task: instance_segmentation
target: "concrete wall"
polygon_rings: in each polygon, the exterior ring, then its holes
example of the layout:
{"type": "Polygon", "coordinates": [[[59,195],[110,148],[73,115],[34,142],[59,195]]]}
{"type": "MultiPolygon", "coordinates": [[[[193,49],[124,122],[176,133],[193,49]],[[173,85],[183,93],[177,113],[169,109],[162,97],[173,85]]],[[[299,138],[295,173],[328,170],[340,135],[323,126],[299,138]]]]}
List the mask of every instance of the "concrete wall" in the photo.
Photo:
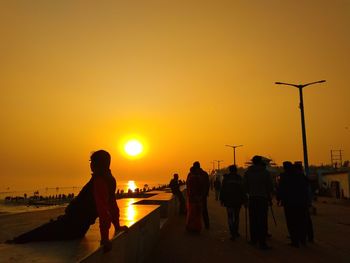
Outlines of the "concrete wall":
{"type": "Polygon", "coordinates": [[[128,232],[122,233],[114,238],[112,242],[113,247],[111,251],[104,254],[101,248],[86,257],[79,262],[86,263],[106,262],[135,263],[140,263],[144,261],[150,253],[159,238],[160,230],[160,208],[158,208],[130,227],[128,232]]]}

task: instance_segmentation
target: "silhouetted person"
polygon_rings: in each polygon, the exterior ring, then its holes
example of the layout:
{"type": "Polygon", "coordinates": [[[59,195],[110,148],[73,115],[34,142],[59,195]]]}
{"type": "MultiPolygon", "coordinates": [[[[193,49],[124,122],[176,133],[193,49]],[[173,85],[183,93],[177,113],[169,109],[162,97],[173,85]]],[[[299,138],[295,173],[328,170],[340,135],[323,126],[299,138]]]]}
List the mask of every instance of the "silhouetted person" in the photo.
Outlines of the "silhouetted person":
{"type": "Polygon", "coordinates": [[[100,150],[93,153],[90,160],[90,167],[92,172],[92,176],[88,183],[84,186],[76,198],[72,200],[65,210],[65,214],[60,216],[56,219],[37,228],[21,235],[7,242],[10,243],[23,243],[39,241],[72,240],[73,239],[82,238],[86,233],[91,225],[95,223],[96,218],[99,217],[99,223],[101,238],[101,243],[104,247],[104,251],[111,250],[111,243],[109,239],[109,229],[112,222],[116,231],[128,229],[125,226],[121,227],[119,223],[119,209],[117,205],[115,196],[116,182],[109,169],[111,157],[107,151],[100,150]]]}
{"type": "Polygon", "coordinates": [[[173,175],[173,179],[170,182],[169,186],[171,189],[173,194],[175,195],[179,202],[179,213],[181,214],[185,214],[186,212],[185,204],[185,200],[182,193],[180,189],[180,185],[177,172],[173,175]]]}
{"type": "Polygon", "coordinates": [[[283,163],[284,173],[281,174],[280,179],[277,198],[281,203],[283,205],[286,219],[287,226],[291,240],[291,246],[295,247],[299,247],[300,244],[304,244],[306,239],[306,230],[307,224],[306,217],[308,206],[308,185],[305,176],[296,170],[296,168],[291,162],[287,161],[283,163]]]}
{"type": "Polygon", "coordinates": [[[209,177],[208,173],[203,170],[200,166],[200,163],[197,161],[193,163],[193,166],[198,174],[200,175],[202,188],[203,193],[202,208],[202,213],[204,224],[206,229],[209,229],[210,226],[209,221],[209,217],[207,205],[207,199],[209,194],[209,190],[210,186],[209,177]]]}
{"type": "Polygon", "coordinates": [[[268,207],[271,203],[271,195],[273,188],[272,179],[270,173],[266,169],[261,156],[254,156],[252,159],[252,164],[245,173],[244,180],[244,186],[249,198],[249,205],[248,203],[249,211],[250,235],[250,243],[255,246],[258,242],[260,248],[264,250],[271,248],[266,244],[267,226],[267,219],[268,207]]]}
{"type": "Polygon", "coordinates": [[[221,187],[221,185],[220,176],[217,174],[214,181],[215,196],[215,200],[219,200],[220,193],[221,187]]]}
{"type": "Polygon", "coordinates": [[[202,184],[201,173],[200,175],[199,170],[192,166],[186,180],[187,204],[186,230],[189,232],[199,233],[202,228],[202,216],[203,198],[204,194],[202,184]]]}
{"type": "Polygon", "coordinates": [[[239,227],[239,217],[241,205],[246,202],[246,196],[245,192],[243,188],[243,181],[241,177],[237,172],[237,168],[234,164],[229,167],[229,173],[224,175],[224,179],[223,180],[220,195],[220,201],[222,205],[226,207],[228,219],[228,223],[229,229],[231,236],[231,240],[234,240],[235,238],[240,236],[238,231],[239,227]]]}
{"type": "Polygon", "coordinates": [[[307,183],[308,191],[308,206],[306,216],[306,230],[307,240],[312,243],[314,242],[314,236],[313,225],[310,212],[310,208],[312,207],[312,203],[313,195],[311,187],[309,178],[306,177],[303,170],[302,162],[299,161],[294,163],[294,168],[295,166],[296,171],[300,176],[304,177],[307,183]]]}

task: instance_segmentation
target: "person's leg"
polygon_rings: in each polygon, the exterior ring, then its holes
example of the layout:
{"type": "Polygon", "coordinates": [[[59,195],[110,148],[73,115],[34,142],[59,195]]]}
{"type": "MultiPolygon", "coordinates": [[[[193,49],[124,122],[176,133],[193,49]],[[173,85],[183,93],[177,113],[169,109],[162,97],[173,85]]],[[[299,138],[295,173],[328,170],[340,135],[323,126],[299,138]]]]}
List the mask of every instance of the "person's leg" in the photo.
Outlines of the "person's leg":
{"type": "Polygon", "coordinates": [[[260,247],[260,248],[264,249],[267,248],[266,240],[267,228],[267,223],[268,225],[267,219],[268,205],[267,200],[264,199],[264,198],[260,198],[258,199],[257,210],[257,234],[260,247]]]}
{"type": "Polygon", "coordinates": [[[239,222],[240,208],[242,207],[238,206],[234,208],[234,229],[236,237],[237,237],[241,236],[239,234],[238,228],[239,230],[239,222]]]}
{"type": "Polygon", "coordinates": [[[284,207],[284,212],[286,223],[287,228],[289,237],[291,236],[291,225],[288,208],[285,204],[284,207]]]}
{"type": "Polygon", "coordinates": [[[256,244],[257,240],[258,242],[257,231],[257,213],[256,200],[252,198],[249,201],[249,219],[250,235],[251,243],[256,244]]]}
{"type": "Polygon", "coordinates": [[[226,208],[227,212],[227,219],[230,233],[231,237],[231,239],[235,237],[234,232],[234,224],[233,215],[234,217],[233,209],[230,207],[228,207],[226,208]]]}
{"type": "Polygon", "coordinates": [[[22,243],[35,242],[42,241],[61,240],[63,237],[66,230],[65,224],[64,220],[60,219],[58,219],[42,225],[32,230],[18,236],[13,239],[13,243],[17,243],[21,244],[22,243]]]}
{"type": "Polygon", "coordinates": [[[36,228],[19,236],[14,238],[11,243],[23,243],[45,241],[50,241],[69,240],[78,238],[82,238],[88,230],[90,225],[88,223],[80,222],[75,222],[68,220],[66,216],[62,216],[57,219],[36,228]]]}
{"type": "Polygon", "coordinates": [[[313,225],[310,213],[309,208],[307,208],[306,213],[307,229],[307,237],[308,241],[312,243],[313,241],[314,243],[314,234],[313,225]]]}
{"type": "Polygon", "coordinates": [[[295,247],[297,247],[299,246],[299,242],[298,223],[298,213],[297,209],[293,206],[292,206],[286,205],[288,206],[285,206],[286,217],[288,218],[287,221],[289,221],[289,230],[291,241],[291,245],[295,247]]]}
{"type": "Polygon", "coordinates": [[[186,213],[186,209],[185,200],[181,192],[180,192],[178,196],[178,198],[180,205],[180,209],[179,207],[180,211],[180,214],[184,214],[186,213]]]}
{"type": "Polygon", "coordinates": [[[306,244],[307,230],[307,207],[301,206],[299,207],[298,208],[298,238],[300,243],[305,245],[306,244]]]}
{"type": "Polygon", "coordinates": [[[209,229],[209,217],[207,205],[207,198],[205,197],[203,201],[203,204],[202,213],[204,224],[206,229],[209,229]]]}

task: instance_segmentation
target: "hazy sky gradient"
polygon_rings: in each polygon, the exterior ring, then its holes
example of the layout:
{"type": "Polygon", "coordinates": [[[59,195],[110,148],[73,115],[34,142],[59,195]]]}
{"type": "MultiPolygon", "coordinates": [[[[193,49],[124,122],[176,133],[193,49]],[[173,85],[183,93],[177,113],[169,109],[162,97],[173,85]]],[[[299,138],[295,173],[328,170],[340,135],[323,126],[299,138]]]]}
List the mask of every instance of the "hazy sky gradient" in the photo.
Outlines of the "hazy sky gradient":
{"type": "Polygon", "coordinates": [[[89,156],[91,151],[103,148],[111,152],[113,160],[112,171],[118,180],[168,181],[173,172],[178,172],[184,180],[193,161],[199,160],[205,169],[211,168],[213,159],[222,159],[224,167],[232,162],[232,151],[224,144],[245,144],[237,150],[237,161],[241,166],[255,154],[270,156],[279,164],[284,160],[303,160],[302,149],[298,89],[290,87],[273,85],[275,81],[301,83],[327,79],[326,83],[305,88],[304,95],[310,164],[330,163],[330,149],[344,149],[344,159],[350,159],[350,104],[350,0],[280,1],[188,1],[2,1],[0,3],[0,98],[1,136],[0,171],[1,191],[6,187],[19,188],[64,185],[82,185],[89,177],[89,156]],[[128,160],[119,150],[120,140],[132,134],[140,136],[148,144],[148,152],[140,160],[128,160]]]}

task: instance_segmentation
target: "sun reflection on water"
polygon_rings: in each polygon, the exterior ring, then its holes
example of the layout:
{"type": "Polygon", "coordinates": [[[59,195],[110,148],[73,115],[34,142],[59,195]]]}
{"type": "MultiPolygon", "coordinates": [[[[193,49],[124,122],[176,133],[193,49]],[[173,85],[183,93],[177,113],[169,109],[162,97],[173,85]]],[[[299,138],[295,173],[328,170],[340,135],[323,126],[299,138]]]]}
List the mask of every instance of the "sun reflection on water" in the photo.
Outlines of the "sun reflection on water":
{"type": "Polygon", "coordinates": [[[138,212],[137,210],[133,204],[136,200],[132,198],[128,199],[127,198],[126,217],[127,222],[128,220],[128,225],[135,223],[138,212]]]}
{"type": "Polygon", "coordinates": [[[131,180],[129,181],[128,182],[128,189],[130,189],[133,193],[137,187],[136,183],[134,182],[136,181],[131,180]]]}

